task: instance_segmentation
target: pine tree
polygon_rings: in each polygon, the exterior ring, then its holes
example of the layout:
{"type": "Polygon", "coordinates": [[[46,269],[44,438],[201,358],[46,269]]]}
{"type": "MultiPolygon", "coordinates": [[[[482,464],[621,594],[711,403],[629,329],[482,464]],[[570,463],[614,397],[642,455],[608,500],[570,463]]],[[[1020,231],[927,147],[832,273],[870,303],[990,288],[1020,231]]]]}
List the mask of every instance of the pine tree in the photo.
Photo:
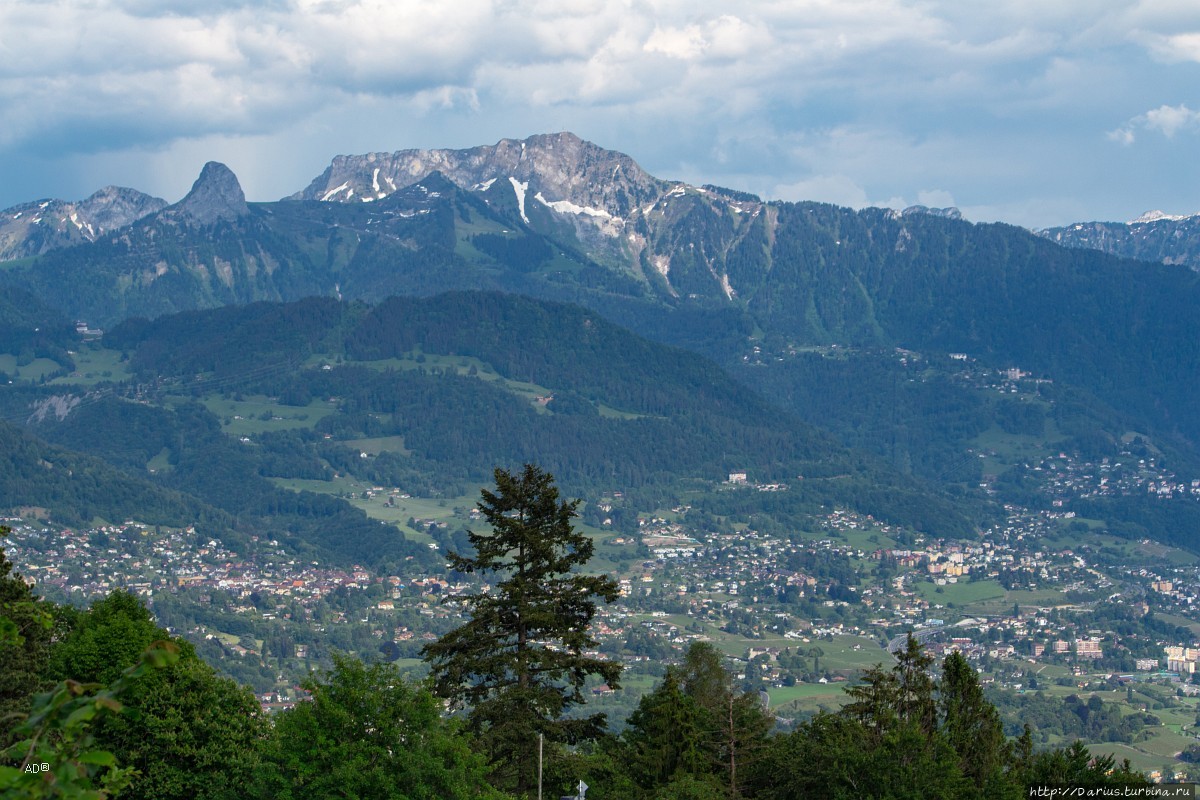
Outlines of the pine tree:
{"type": "Polygon", "coordinates": [[[457,572],[478,574],[494,582],[490,590],[453,598],[465,605],[470,620],[422,650],[430,664],[436,693],[469,709],[468,720],[489,755],[496,785],[527,796],[537,780],[538,734],[545,735],[548,759],[554,759],[556,742],[572,744],[597,738],[607,725],[603,713],[564,719],[564,710],[584,702],[583,687],[593,674],[618,689],[621,665],[582,654],[597,643],[588,631],[596,611],[596,597],[612,603],[619,593],[613,578],[578,573],[594,553],[592,540],[572,527],[578,502],[561,502],[552,476],[529,464],[519,475],[500,469],[495,470],[496,492],[484,490],[478,507],[492,531],[468,534],[474,555],[447,554],[450,567],[457,572]]]}
{"type": "Polygon", "coordinates": [[[975,671],[961,653],[954,652],[944,659],[942,678],[938,688],[942,715],[942,732],[959,756],[961,771],[981,788],[999,783],[1005,766],[1012,759],[1011,748],[1004,735],[1002,723],[996,709],[984,696],[975,671]]]}
{"type": "Polygon", "coordinates": [[[903,721],[917,725],[926,736],[930,736],[937,730],[937,711],[933,696],[935,681],[930,672],[934,658],[925,651],[919,642],[910,632],[904,649],[896,654],[897,663],[893,669],[898,681],[898,694],[897,711],[903,721]]]}
{"type": "Polygon", "coordinates": [[[707,773],[712,767],[710,755],[705,748],[707,741],[704,715],[693,698],[684,694],[680,684],[681,677],[678,668],[670,667],[660,685],[640,699],[638,708],[631,714],[624,736],[626,769],[643,789],[652,790],[666,785],[678,775],[698,775],[707,773]]]}

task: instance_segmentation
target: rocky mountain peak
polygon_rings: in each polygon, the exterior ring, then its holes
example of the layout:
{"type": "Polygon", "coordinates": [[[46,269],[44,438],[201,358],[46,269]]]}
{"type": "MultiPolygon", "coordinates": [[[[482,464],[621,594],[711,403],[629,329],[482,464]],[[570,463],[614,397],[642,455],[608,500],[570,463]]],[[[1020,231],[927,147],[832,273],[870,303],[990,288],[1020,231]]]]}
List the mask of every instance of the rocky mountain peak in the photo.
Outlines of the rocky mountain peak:
{"type": "Polygon", "coordinates": [[[1194,215],[1174,215],[1166,213],[1161,210],[1151,210],[1144,213],[1135,219],[1128,222],[1127,225],[1147,224],[1165,220],[1166,221],[1177,222],[1186,220],[1193,216],[1200,216],[1200,214],[1194,215]]]}
{"type": "Polygon", "coordinates": [[[80,201],[74,202],[52,199],[27,202],[0,212],[0,261],[38,255],[53,250],[95,240],[102,234],[125,227],[142,218],[166,208],[167,203],[163,200],[129,188],[109,186],[80,201]]]}
{"type": "Polygon", "coordinates": [[[234,173],[225,165],[218,162],[207,162],[189,193],[178,203],[169,209],[172,215],[198,225],[209,225],[219,221],[233,221],[250,213],[244,193],[234,173]]]}
{"type": "Polygon", "coordinates": [[[628,155],[604,149],[569,132],[534,135],[524,139],[503,139],[495,144],[459,150],[403,150],[395,152],[337,156],[323,174],[290,199],[348,202],[376,201],[437,171],[463,189],[481,189],[497,182],[516,181],[526,187],[531,199],[540,192],[545,203],[566,202],[575,207],[600,210],[611,216],[626,216],[637,204],[657,198],[669,184],[648,174],[628,155]]]}
{"type": "Polygon", "coordinates": [[[124,227],[143,217],[157,212],[167,207],[166,201],[129,188],[113,186],[106,186],[75,205],[82,219],[88,220],[99,231],[109,231],[124,227]]]}

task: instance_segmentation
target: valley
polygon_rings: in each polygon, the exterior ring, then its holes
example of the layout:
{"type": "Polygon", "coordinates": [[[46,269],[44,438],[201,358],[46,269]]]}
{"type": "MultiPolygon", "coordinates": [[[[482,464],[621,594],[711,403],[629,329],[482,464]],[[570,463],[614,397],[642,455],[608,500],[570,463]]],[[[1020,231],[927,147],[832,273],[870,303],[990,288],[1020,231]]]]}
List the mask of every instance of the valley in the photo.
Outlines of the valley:
{"type": "Polygon", "coordinates": [[[596,652],[630,667],[622,689],[590,684],[586,712],[606,711],[618,729],[689,644],[708,642],[729,658],[739,688],[758,693],[786,728],[841,707],[858,679],[914,631],[934,656],[965,653],[1014,738],[1031,718],[1040,748],[1082,740],[1161,776],[1194,769],[1174,756],[1196,743],[1195,649],[1200,633],[1200,443],[1197,350],[1197,273],[1059,246],[1010,225],[970,225],[949,209],[845,209],[657,180],[626,157],[563,133],[477,149],[340,157],[305,191],[277,203],[247,203],[233,172],[212,162],[179,204],[128,194],[132,218],[113,229],[64,227],[54,236],[14,243],[0,278],[0,507],[13,531],[3,550],[49,599],[79,606],[121,587],[141,597],[161,623],[277,713],[305,696],[299,682],[340,653],[397,664],[408,677],[424,677],[421,648],[465,621],[457,599],[480,590],[489,578],[448,571],[444,554],[464,551],[481,524],[475,505],[497,467],[540,464],[579,505],[577,525],[596,545],[589,570],[617,579],[621,596],[596,616],[596,652]]]}
{"type": "MultiPolygon", "coordinates": [[[[735,518],[694,523],[696,508],[679,507],[638,519],[636,535],[618,534],[604,524],[583,526],[599,542],[594,567],[619,578],[623,597],[598,616],[599,652],[628,663],[631,674],[619,693],[595,693],[588,707],[606,710],[619,722],[661,670],[662,662],[694,641],[711,641],[734,660],[742,687],[766,692],[775,713],[786,720],[845,703],[843,688],[862,669],[888,659],[885,645],[907,630],[917,630],[935,654],[953,646],[979,664],[985,686],[1014,704],[1033,692],[1059,699],[1081,693],[1120,705],[1141,702],[1157,720],[1131,741],[1091,739],[1101,752],[1129,753],[1138,767],[1156,770],[1170,760],[1163,747],[1186,748],[1198,709],[1190,688],[1165,671],[1165,642],[1181,646],[1200,630],[1191,607],[1200,593],[1200,567],[1195,556],[1145,540],[1136,542],[1091,531],[1091,525],[1061,512],[1015,513],[974,540],[931,539],[842,510],[811,520],[809,528],[768,535],[735,518]]],[[[122,587],[145,598],[162,624],[195,643],[201,655],[256,691],[265,709],[288,708],[300,678],[335,649],[393,660],[419,677],[424,672],[418,650],[463,619],[442,601],[478,585],[428,566],[386,575],[358,564],[345,567],[298,559],[277,541],[252,538],[245,553],[236,553],[193,529],[173,530],[134,522],[63,531],[35,521],[15,518],[6,551],[52,600],[80,603],[122,587]]],[[[479,523],[469,496],[424,501],[387,488],[341,480],[329,487],[409,539],[440,549],[462,546],[461,531],[479,523]]],[[[607,515],[623,497],[603,496],[596,510],[607,515]]],[[[755,492],[763,488],[739,484],[718,491],[755,492]]],[[[1048,734],[1042,744],[1062,742],[1048,734]]]]}

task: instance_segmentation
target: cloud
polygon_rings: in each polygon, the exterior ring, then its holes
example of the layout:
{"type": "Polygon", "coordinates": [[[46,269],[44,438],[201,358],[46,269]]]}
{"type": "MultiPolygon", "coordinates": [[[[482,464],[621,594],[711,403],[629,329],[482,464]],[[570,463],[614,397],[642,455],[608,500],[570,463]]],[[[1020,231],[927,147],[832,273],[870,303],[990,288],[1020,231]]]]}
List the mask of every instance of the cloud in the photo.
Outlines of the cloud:
{"type": "MultiPolygon", "coordinates": [[[[212,156],[272,166],[247,168],[246,191],[255,200],[292,192],[311,179],[310,160],[369,149],[469,146],[547,130],[567,129],[629,153],[658,174],[734,185],[761,193],[863,205],[877,198],[912,198],[931,185],[970,206],[1049,209],[1055,201],[1024,202],[1050,185],[1077,186],[1106,144],[1095,132],[1129,119],[1109,136],[1128,143],[1151,131],[1177,137],[1197,124],[1187,106],[1170,106],[1196,85],[1200,46],[1200,8],[1191,0],[1058,0],[994,0],[986,5],[950,0],[766,0],[736,4],[729,0],[225,0],[5,0],[0,6],[0,204],[50,192],[83,197],[96,187],[81,184],[117,165],[145,164],[143,173],[117,180],[176,197],[178,177],[165,161],[214,147],[212,156]],[[44,184],[48,175],[62,176],[61,190],[44,184]]],[[[1167,200],[1119,200],[1159,207],[1167,200]]],[[[1178,192],[1193,190],[1177,170],[1178,192]]],[[[1128,183],[1109,195],[1127,197],[1128,183]]]]}
{"type": "MultiPolygon", "coordinates": [[[[214,133],[255,135],[319,113],[346,97],[397,99],[431,111],[462,102],[487,114],[490,101],[534,106],[624,104],[632,110],[666,104],[680,112],[730,114],[733,121],[768,112],[782,98],[786,105],[849,85],[855,94],[895,93],[897,80],[935,80],[952,63],[1003,61],[1017,52],[1046,49],[1047,34],[1023,31],[1001,36],[950,27],[935,6],[914,7],[900,0],[769,2],[737,8],[718,0],[655,3],[524,0],[461,0],[452,4],[407,0],[174,1],[118,0],[104,3],[64,0],[50,7],[38,0],[12,0],[0,7],[0,133],[10,145],[46,137],[62,143],[61,131],[77,132],[86,150],[120,145],[120,138],[106,133],[145,125],[145,142],[214,133]]],[[[979,85],[946,83],[940,93],[969,97],[979,85]]]]}
{"type": "Polygon", "coordinates": [[[824,202],[846,207],[859,208],[870,205],[866,191],[851,178],[845,175],[820,175],[788,184],[777,185],[769,194],[772,198],[793,201],[813,201],[824,202]]]}
{"type": "Polygon", "coordinates": [[[1132,145],[1136,140],[1135,130],[1157,131],[1170,140],[1181,131],[1200,130],[1200,112],[1189,109],[1186,105],[1181,104],[1177,106],[1163,105],[1132,118],[1122,126],[1108,133],[1108,138],[1124,145],[1132,145]]]}
{"type": "Polygon", "coordinates": [[[1147,112],[1144,116],[1146,129],[1159,130],[1168,138],[1172,138],[1180,130],[1200,127],[1200,112],[1194,111],[1181,104],[1175,107],[1165,105],[1147,112]]]}
{"type": "Polygon", "coordinates": [[[917,197],[917,203],[924,206],[943,208],[948,207],[952,207],[956,205],[954,197],[951,193],[943,189],[926,189],[918,192],[917,197]]]}
{"type": "Polygon", "coordinates": [[[1200,62],[1200,32],[1189,32],[1165,35],[1150,33],[1142,34],[1139,38],[1156,57],[1169,61],[1187,61],[1200,62]]]}

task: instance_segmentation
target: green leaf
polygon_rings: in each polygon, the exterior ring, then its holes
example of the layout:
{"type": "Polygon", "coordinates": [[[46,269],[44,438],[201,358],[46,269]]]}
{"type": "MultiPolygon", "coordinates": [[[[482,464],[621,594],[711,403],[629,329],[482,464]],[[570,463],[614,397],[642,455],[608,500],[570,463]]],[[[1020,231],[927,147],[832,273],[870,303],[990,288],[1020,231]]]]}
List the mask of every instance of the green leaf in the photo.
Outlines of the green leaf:
{"type": "Polygon", "coordinates": [[[106,766],[111,767],[116,766],[117,762],[116,758],[111,752],[96,750],[83,753],[77,758],[78,763],[99,766],[106,766]]]}
{"type": "Polygon", "coordinates": [[[70,729],[85,721],[91,720],[97,714],[97,708],[92,705],[86,705],[76,709],[71,713],[63,724],[64,729],[70,729]]]}

